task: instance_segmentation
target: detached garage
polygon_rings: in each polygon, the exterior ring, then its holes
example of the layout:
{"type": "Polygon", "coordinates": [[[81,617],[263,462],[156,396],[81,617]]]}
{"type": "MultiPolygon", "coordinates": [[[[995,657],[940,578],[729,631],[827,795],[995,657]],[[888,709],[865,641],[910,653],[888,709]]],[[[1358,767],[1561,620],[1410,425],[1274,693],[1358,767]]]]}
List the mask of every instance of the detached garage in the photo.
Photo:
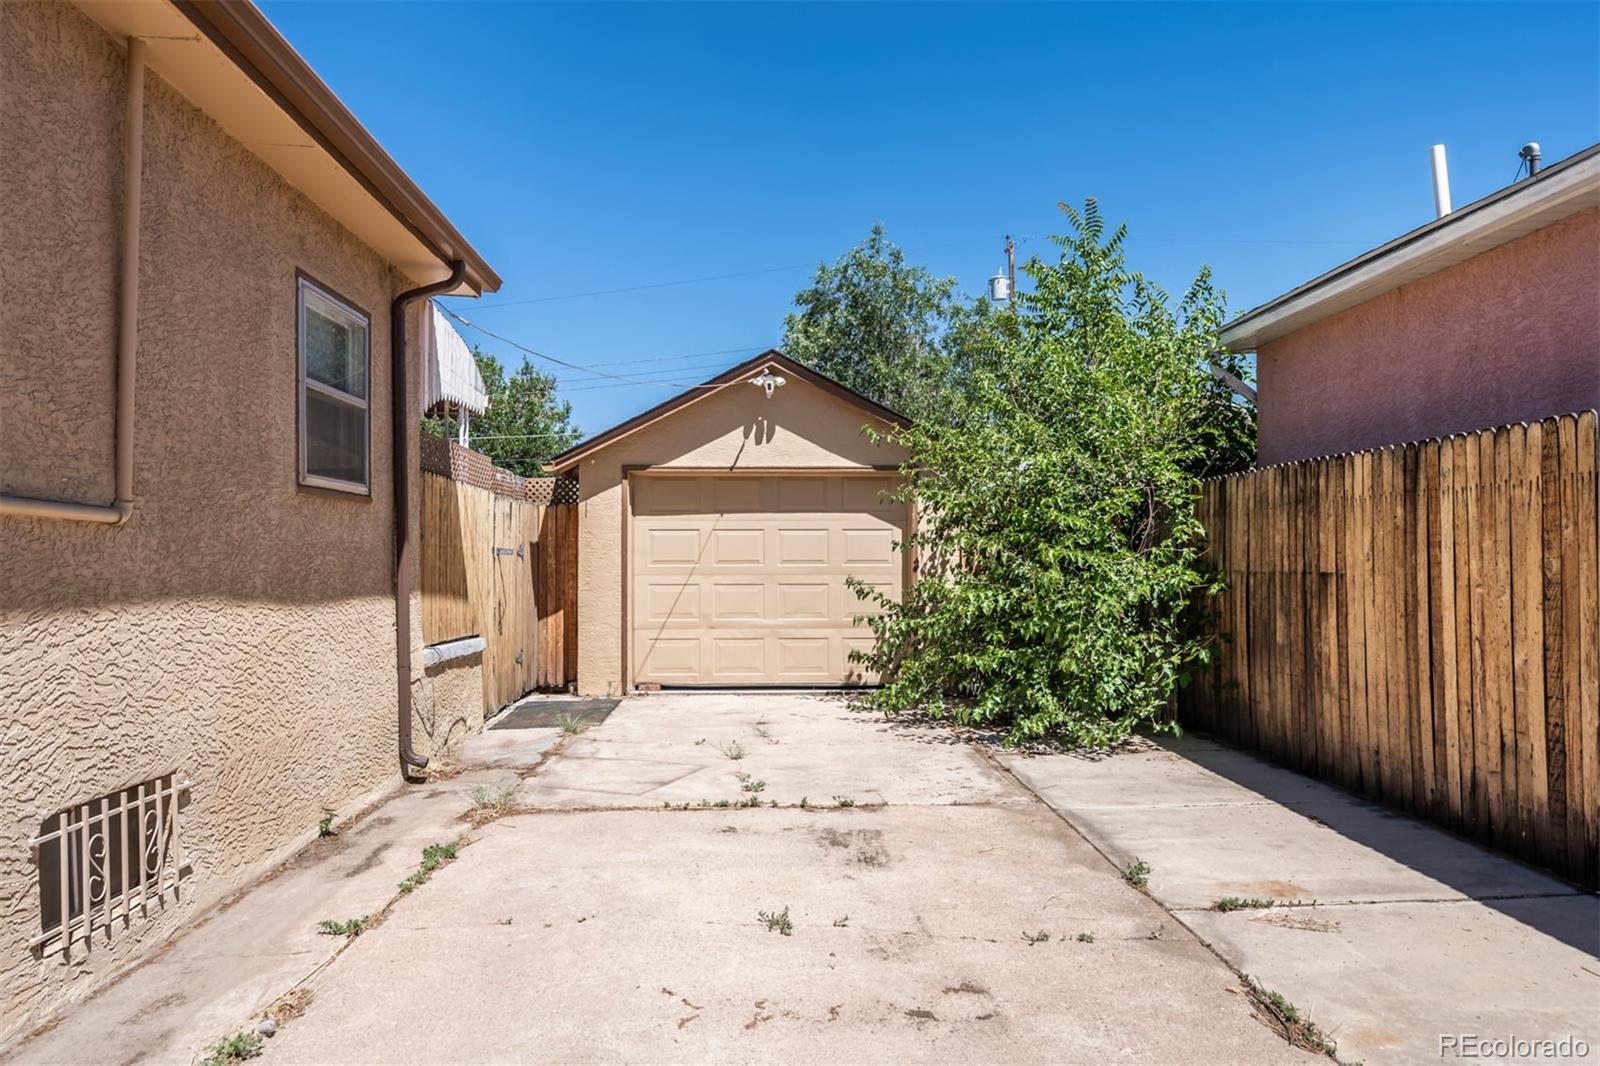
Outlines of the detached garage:
{"type": "Polygon", "coordinates": [[[852,649],[871,646],[871,631],[852,622],[867,607],[844,583],[852,575],[897,596],[910,578],[908,554],[896,550],[911,521],[907,505],[883,499],[896,486],[904,449],[874,443],[864,431],[905,425],[904,418],[771,350],[557,456],[548,468],[579,479],[578,688],[585,695],[619,695],[640,686],[856,685],[875,681],[847,659],[852,649]]]}

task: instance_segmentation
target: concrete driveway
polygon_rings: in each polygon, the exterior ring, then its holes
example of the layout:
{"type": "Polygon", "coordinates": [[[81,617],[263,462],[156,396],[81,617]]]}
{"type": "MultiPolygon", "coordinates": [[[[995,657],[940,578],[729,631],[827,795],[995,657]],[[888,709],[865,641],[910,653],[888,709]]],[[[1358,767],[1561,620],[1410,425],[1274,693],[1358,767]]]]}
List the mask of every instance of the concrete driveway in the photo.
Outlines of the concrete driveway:
{"type": "Polygon", "coordinates": [[[1258,1020],[1233,971],[1149,897],[1125,884],[1113,866],[1051,810],[980,753],[940,727],[890,725],[823,696],[719,694],[628,699],[606,722],[573,739],[517,788],[515,811],[472,830],[466,847],[309,981],[310,1005],[267,1045],[264,1063],[785,1061],[1312,1062],[1258,1020]]]}

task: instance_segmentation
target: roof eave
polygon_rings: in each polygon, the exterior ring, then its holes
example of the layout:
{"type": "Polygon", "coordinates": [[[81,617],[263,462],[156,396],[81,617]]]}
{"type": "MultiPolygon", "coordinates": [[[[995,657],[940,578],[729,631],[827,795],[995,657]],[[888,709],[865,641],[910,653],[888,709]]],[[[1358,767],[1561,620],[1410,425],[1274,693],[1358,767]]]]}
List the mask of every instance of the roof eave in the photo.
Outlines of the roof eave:
{"type": "Polygon", "coordinates": [[[543,464],[545,471],[556,474],[569,470],[583,460],[660,420],[710,395],[721,387],[739,382],[769,366],[773,366],[828,391],[853,404],[881,422],[903,428],[911,425],[910,419],[860,394],[827,376],[790,358],[777,349],[770,349],[733,367],[577,444],[543,464]]]}
{"type": "Polygon", "coordinates": [[[1509,186],[1433,221],[1329,271],[1232,321],[1221,330],[1220,341],[1230,351],[1249,351],[1320,320],[1600,204],[1600,144],[1547,168],[1534,178],[1509,186]]]}
{"type": "Polygon", "coordinates": [[[254,3],[231,0],[170,0],[174,7],[224,53],[398,221],[435,255],[446,268],[457,259],[466,263],[465,285],[475,293],[498,291],[502,279],[270,23],[254,3]]]}

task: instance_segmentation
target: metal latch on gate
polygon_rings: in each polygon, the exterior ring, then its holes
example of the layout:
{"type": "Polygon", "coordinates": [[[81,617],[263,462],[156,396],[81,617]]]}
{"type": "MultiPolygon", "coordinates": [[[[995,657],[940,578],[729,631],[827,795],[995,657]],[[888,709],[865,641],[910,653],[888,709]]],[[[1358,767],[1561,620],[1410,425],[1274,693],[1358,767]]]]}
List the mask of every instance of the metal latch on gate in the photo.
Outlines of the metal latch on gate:
{"type": "Polygon", "coordinates": [[[519,544],[515,549],[510,548],[496,547],[492,549],[494,555],[499,556],[509,556],[514,555],[519,558],[524,558],[524,545],[519,544]]]}

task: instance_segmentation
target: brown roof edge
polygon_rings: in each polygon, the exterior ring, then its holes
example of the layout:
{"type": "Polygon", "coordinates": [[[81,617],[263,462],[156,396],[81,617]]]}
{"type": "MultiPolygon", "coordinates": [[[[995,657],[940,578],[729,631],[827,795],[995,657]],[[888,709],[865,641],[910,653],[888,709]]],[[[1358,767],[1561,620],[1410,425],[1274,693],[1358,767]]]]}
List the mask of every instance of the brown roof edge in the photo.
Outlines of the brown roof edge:
{"type": "Polygon", "coordinates": [[[466,283],[479,293],[498,291],[502,279],[335,95],[250,0],[171,0],[174,6],[243,71],[401,223],[438,257],[446,270],[455,259],[466,263],[466,283]]]}
{"type": "Polygon", "coordinates": [[[776,349],[770,350],[731,368],[635,416],[577,444],[546,462],[544,468],[557,474],[599,450],[682,408],[690,405],[712,394],[722,386],[738,382],[766,366],[773,366],[794,377],[820,388],[862,409],[879,420],[904,428],[911,425],[910,419],[866,397],[829,377],[792,359],[776,349]]]}

